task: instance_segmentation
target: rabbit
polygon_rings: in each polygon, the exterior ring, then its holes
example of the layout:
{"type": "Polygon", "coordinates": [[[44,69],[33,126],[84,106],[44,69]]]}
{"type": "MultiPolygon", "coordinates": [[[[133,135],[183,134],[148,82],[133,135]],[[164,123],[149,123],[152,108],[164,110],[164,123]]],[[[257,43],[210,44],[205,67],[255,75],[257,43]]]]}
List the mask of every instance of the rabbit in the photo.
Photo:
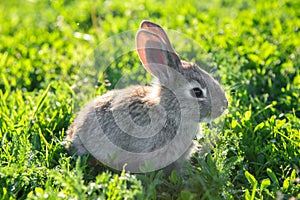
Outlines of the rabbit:
{"type": "Polygon", "coordinates": [[[91,154],[95,159],[112,168],[120,170],[126,165],[126,170],[135,173],[142,173],[157,170],[169,166],[181,158],[188,159],[197,146],[193,142],[194,137],[201,134],[199,124],[203,122],[209,122],[220,116],[227,109],[228,103],[224,91],[216,80],[209,74],[193,63],[181,60],[173,48],[166,33],[161,26],[152,22],[143,20],[136,35],[136,47],[138,55],[144,67],[153,77],[152,84],[148,86],[131,86],[124,89],[112,90],[90,101],[79,113],[67,131],[66,141],[68,141],[66,147],[69,153],[79,155],[91,154]]]}

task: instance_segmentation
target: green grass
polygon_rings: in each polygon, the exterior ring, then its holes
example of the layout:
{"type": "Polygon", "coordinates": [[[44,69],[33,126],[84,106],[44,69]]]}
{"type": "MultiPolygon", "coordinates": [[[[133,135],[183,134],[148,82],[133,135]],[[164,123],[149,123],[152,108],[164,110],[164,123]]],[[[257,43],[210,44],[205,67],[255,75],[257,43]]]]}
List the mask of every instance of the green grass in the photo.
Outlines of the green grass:
{"type": "Polygon", "coordinates": [[[12,1],[1,1],[0,9],[0,199],[181,199],[288,199],[293,197],[300,200],[300,2],[291,0],[265,1],[228,0],[198,1],[187,0],[183,2],[167,0],[162,2],[152,1],[66,1],[56,0],[47,2],[34,0],[28,1],[12,1]],[[138,82],[143,82],[145,73],[141,68],[136,52],[130,52],[116,58],[104,75],[99,73],[103,56],[108,52],[122,52],[122,43],[98,46],[110,37],[129,30],[137,30],[142,19],[148,19],[160,24],[167,29],[175,30],[202,46],[199,52],[187,43],[175,42],[175,48],[184,58],[203,59],[217,69],[230,100],[228,113],[219,124],[224,126],[218,132],[205,128],[207,138],[198,142],[208,147],[204,154],[196,154],[190,165],[183,174],[172,173],[169,177],[160,172],[143,175],[132,175],[127,172],[117,173],[105,169],[96,175],[87,164],[87,156],[80,159],[68,156],[64,148],[64,140],[65,132],[80,108],[87,100],[116,86],[118,79],[122,76],[127,76],[138,82]]]}

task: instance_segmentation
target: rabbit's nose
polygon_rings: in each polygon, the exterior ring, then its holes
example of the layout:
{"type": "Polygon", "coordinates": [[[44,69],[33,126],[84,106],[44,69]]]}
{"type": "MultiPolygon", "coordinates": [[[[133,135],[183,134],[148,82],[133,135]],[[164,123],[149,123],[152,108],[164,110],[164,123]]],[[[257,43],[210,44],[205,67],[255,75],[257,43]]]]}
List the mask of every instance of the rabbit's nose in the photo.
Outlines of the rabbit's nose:
{"type": "Polygon", "coordinates": [[[226,100],[224,100],[224,103],[222,107],[221,106],[222,111],[225,111],[227,109],[228,105],[228,101],[226,100]]]}
{"type": "Polygon", "coordinates": [[[225,109],[228,107],[228,100],[224,100],[224,103],[225,107],[224,105],[225,109]]]}

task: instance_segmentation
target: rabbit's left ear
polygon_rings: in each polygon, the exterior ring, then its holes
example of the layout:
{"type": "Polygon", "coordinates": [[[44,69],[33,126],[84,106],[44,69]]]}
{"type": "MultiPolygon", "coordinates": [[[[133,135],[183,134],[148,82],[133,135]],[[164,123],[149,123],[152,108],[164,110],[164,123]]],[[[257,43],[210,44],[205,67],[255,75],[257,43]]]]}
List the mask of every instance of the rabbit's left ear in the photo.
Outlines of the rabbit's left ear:
{"type": "Polygon", "coordinates": [[[170,68],[177,70],[180,65],[181,61],[176,53],[173,49],[171,45],[158,35],[154,33],[144,29],[140,29],[137,34],[136,39],[137,50],[141,61],[146,69],[148,71],[162,81],[170,78],[170,68]]]}

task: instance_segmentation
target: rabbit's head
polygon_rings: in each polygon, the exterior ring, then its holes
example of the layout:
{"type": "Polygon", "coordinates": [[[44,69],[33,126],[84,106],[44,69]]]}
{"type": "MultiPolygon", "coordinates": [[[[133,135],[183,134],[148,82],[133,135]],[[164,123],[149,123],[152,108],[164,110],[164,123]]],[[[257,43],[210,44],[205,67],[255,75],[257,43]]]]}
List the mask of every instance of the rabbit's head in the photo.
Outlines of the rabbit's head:
{"type": "MultiPolygon", "coordinates": [[[[141,61],[146,70],[152,74],[159,82],[159,86],[161,98],[164,98],[164,91],[172,91],[181,103],[181,107],[186,113],[191,112],[197,113],[197,116],[193,117],[195,121],[202,122],[208,122],[220,116],[227,107],[228,103],[224,92],[220,85],[212,76],[192,62],[188,62],[181,60],[173,48],[164,30],[158,25],[148,21],[143,21],[140,26],[140,30],[137,32],[136,39],[137,50],[141,61]]],[[[170,98],[170,95],[166,94],[166,99],[170,98]]]]}

